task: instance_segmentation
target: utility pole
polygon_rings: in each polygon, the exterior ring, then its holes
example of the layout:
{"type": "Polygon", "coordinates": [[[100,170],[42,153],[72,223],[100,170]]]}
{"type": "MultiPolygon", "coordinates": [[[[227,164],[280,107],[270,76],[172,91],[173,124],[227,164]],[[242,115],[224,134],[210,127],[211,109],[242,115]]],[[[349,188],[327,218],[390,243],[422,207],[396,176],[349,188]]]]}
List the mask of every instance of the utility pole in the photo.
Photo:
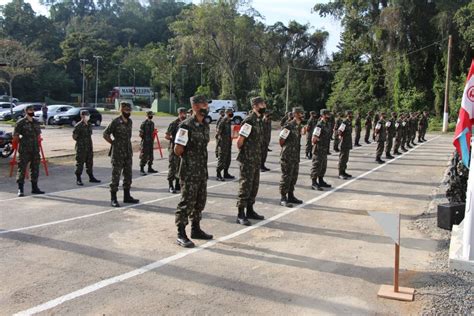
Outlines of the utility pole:
{"type": "Polygon", "coordinates": [[[200,84],[202,87],[203,83],[203,66],[204,62],[199,62],[198,65],[200,65],[200,84]]]}
{"type": "Polygon", "coordinates": [[[85,65],[88,60],[89,59],[80,59],[81,63],[82,75],[82,92],[81,103],[81,107],[84,107],[85,103],[84,101],[85,97],[85,65]]]}
{"type": "Polygon", "coordinates": [[[448,51],[447,68],[446,73],[445,90],[444,103],[443,124],[443,128],[442,130],[445,134],[448,130],[448,124],[449,116],[448,112],[449,106],[448,107],[449,101],[449,88],[450,84],[451,66],[451,59],[452,41],[452,37],[453,36],[449,35],[448,42],[448,51]]]}
{"type": "Polygon", "coordinates": [[[286,112],[290,111],[289,110],[289,88],[290,80],[289,82],[290,76],[290,65],[288,65],[287,68],[287,75],[286,92],[286,112]]]}
{"type": "Polygon", "coordinates": [[[171,113],[171,106],[172,100],[171,102],[172,96],[172,73],[173,63],[174,55],[170,55],[172,56],[169,56],[170,62],[171,63],[170,70],[169,93],[169,113],[171,113]]]}
{"type": "Polygon", "coordinates": [[[118,64],[114,64],[118,67],[118,79],[117,77],[118,81],[118,99],[120,99],[120,81],[121,69],[121,65],[119,62],[118,64]]]}
{"type": "Polygon", "coordinates": [[[98,91],[99,75],[98,71],[99,67],[99,60],[103,58],[102,56],[95,55],[92,57],[96,59],[96,79],[95,96],[95,106],[97,109],[98,101],[98,91]]]}

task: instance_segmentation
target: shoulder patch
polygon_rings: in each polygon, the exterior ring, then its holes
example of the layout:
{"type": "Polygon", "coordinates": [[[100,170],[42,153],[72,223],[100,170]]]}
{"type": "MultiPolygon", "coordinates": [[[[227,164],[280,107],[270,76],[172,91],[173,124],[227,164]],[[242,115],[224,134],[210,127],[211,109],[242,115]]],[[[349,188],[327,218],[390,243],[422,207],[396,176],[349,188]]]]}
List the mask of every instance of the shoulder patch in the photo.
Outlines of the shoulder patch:
{"type": "Polygon", "coordinates": [[[241,128],[239,132],[240,135],[244,137],[248,137],[250,134],[252,130],[252,126],[250,124],[246,123],[241,127],[241,128]]]}
{"type": "Polygon", "coordinates": [[[186,146],[188,142],[188,130],[180,127],[176,135],[175,143],[184,146],[186,146]]]}
{"type": "Polygon", "coordinates": [[[286,140],[288,137],[290,133],[290,129],[289,131],[287,128],[283,128],[285,129],[282,129],[279,135],[279,137],[286,140]]]}

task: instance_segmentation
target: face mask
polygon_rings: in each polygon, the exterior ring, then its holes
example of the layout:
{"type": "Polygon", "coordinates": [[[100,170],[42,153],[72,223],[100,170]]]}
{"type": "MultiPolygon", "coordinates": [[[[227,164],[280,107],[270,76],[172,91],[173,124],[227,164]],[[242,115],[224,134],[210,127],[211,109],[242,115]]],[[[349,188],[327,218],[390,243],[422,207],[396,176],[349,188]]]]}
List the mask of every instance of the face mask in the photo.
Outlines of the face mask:
{"type": "Polygon", "coordinates": [[[27,115],[31,117],[35,116],[34,115],[34,112],[27,112],[27,115]]]}
{"type": "Polygon", "coordinates": [[[203,116],[207,116],[209,112],[209,110],[205,108],[201,108],[199,111],[199,113],[203,115],[203,116]]]}
{"type": "Polygon", "coordinates": [[[263,115],[265,113],[266,109],[267,108],[259,108],[258,111],[259,114],[263,115]]]}
{"type": "Polygon", "coordinates": [[[131,114],[132,113],[127,112],[129,113],[125,112],[122,112],[122,114],[125,118],[129,118],[131,114]]]}
{"type": "Polygon", "coordinates": [[[150,120],[153,119],[153,116],[148,116],[148,117],[150,120]]]}
{"type": "Polygon", "coordinates": [[[84,116],[84,122],[88,123],[87,122],[89,121],[90,117],[90,116],[86,115],[88,116],[84,116]]]}

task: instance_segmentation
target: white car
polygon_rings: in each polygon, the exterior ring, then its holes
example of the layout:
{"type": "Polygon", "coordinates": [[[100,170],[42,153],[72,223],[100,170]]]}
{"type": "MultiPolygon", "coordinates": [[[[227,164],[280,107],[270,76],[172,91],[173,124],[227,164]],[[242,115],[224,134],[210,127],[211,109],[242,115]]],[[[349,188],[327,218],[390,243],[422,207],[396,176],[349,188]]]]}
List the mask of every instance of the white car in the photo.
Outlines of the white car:
{"type": "Polygon", "coordinates": [[[208,124],[219,119],[220,115],[220,110],[232,109],[234,114],[232,121],[232,123],[238,125],[247,117],[248,113],[244,111],[237,111],[237,104],[228,100],[212,100],[212,103],[209,104],[209,114],[205,119],[208,124]],[[226,101],[224,102],[217,102],[219,101],[226,101]]]}
{"type": "MultiPolygon", "coordinates": [[[[49,105],[51,106],[47,106],[48,110],[47,117],[47,121],[46,121],[48,125],[53,125],[54,123],[54,116],[58,114],[64,113],[74,107],[70,105],[49,105]]],[[[41,122],[43,122],[43,115],[42,110],[35,112],[34,117],[41,122]]]]}
{"type": "Polygon", "coordinates": [[[11,109],[12,108],[16,106],[14,103],[12,107],[12,103],[8,102],[0,102],[0,112],[6,111],[10,111],[11,109]]]}

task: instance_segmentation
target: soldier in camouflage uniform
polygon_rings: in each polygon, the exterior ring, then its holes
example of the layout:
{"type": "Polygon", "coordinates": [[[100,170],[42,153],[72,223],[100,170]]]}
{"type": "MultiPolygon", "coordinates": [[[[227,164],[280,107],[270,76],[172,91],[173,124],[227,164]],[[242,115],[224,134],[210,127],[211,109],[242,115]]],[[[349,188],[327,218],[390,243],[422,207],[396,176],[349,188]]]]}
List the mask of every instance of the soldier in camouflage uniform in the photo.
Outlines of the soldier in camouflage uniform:
{"type": "Polygon", "coordinates": [[[397,120],[395,122],[395,138],[394,155],[401,155],[401,153],[399,151],[400,147],[401,149],[402,143],[404,130],[403,123],[404,116],[402,113],[397,120]]]}
{"type": "Polygon", "coordinates": [[[406,113],[404,114],[404,118],[402,122],[402,127],[403,131],[402,138],[402,144],[401,149],[402,147],[402,151],[406,152],[409,150],[405,148],[407,147],[411,148],[410,144],[409,143],[409,115],[410,114],[406,113]]]}
{"type": "Polygon", "coordinates": [[[376,162],[380,164],[382,164],[386,162],[381,159],[381,157],[384,151],[385,144],[387,137],[387,130],[386,123],[385,119],[386,115],[383,111],[380,115],[380,118],[375,127],[374,131],[375,139],[377,143],[376,156],[376,162]]]}
{"type": "Polygon", "coordinates": [[[219,126],[221,122],[225,117],[225,111],[226,110],[223,109],[219,110],[219,115],[220,115],[216,123],[216,132],[215,139],[216,137],[216,142],[215,155],[217,159],[218,157],[219,152],[218,149],[219,145],[219,141],[218,137],[217,132],[219,128],[219,126]]]}
{"type": "Polygon", "coordinates": [[[111,157],[112,169],[112,177],[110,186],[111,198],[111,206],[114,207],[121,207],[120,206],[117,200],[117,193],[121,175],[123,174],[123,186],[124,194],[123,203],[137,203],[140,201],[133,198],[130,194],[130,189],[132,181],[132,161],[133,153],[131,141],[132,132],[131,105],[126,102],[121,102],[120,105],[121,111],[121,115],[113,120],[112,121],[103,132],[103,137],[111,146],[109,153],[111,157]]]}
{"type": "Polygon", "coordinates": [[[169,153],[168,179],[169,187],[169,192],[173,194],[180,192],[181,188],[179,180],[178,172],[181,159],[174,152],[175,143],[174,142],[179,126],[186,118],[186,110],[183,106],[177,109],[178,114],[178,118],[169,124],[168,128],[165,134],[165,138],[169,141],[168,153],[169,153]]]}
{"type": "Polygon", "coordinates": [[[424,142],[426,141],[425,137],[429,122],[428,117],[428,112],[426,111],[424,111],[419,121],[418,130],[418,142],[424,142]]]}
{"type": "Polygon", "coordinates": [[[262,149],[262,160],[260,168],[261,172],[265,172],[271,170],[265,166],[266,160],[267,160],[268,152],[272,150],[269,147],[270,142],[271,140],[272,122],[271,115],[271,111],[267,109],[265,112],[263,120],[263,131],[264,135],[262,149]]]}
{"type": "MultiPolygon", "coordinates": [[[[373,119],[373,123],[372,126],[376,126],[377,122],[379,122],[380,118],[379,112],[376,112],[373,119]]],[[[372,137],[373,141],[376,141],[376,134],[375,127],[373,131],[373,135],[372,137]]]]}
{"type": "Polygon", "coordinates": [[[360,112],[358,112],[356,117],[354,125],[355,135],[354,146],[356,147],[360,147],[361,130],[362,130],[361,120],[361,116],[360,112]]]}
{"type": "Polygon", "coordinates": [[[208,158],[207,148],[210,138],[209,126],[204,120],[209,111],[207,98],[200,95],[191,97],[190,101],[192,106],[193,115],[185,120],[180,124],[176,135],[174,152],[177,156],[181,157],[181,162],[179,171],[179,175],[182,188],[182,195],[175,214],[175,221],[178,230],[177,237],[177,242],[179,245],[187,248],[194,247],[194,243],[187,237],[185,228],[188,223],[188,218],[192,220],[191,238],[208,240],[214,237],[206,233],[200,228],[200,223],[202,216],[202,212],[205,208],[207,196],[207,190],[208,170],[207,166],[208,158]]]}
{"type": "Polygon", "coordinates": [[[391,117],[391,119],[387,120],[386,124],[387,138],[385,151],[387,159],[391,159],[396,158],[390,154],[393,146],[393,140],[395,136],[396,132],[396,128],[395,125],[397,118],[397,114],[396,112],[392,112],[391,117]]]}
{"type": "Polygon", "coordinates": [[[352,148],[352,128],[353,112],[349,110],[344,113],[346,117],[341,123],[337,131],[338,133],[338,137],[340,140],[341,146],[340,144],[339,165],[339,178],[344,180],[352,177],[352,175],[346,173],[347,168],[347,164],[349,160],[349,155],[352,148]]]}
{"type": "Polygon", "coordinates": [[[148,111],[146,120],[141,123],[139,135],[141,139],[140,154],[140,172],[142,176],[147,174],[144,169],[145,165],[148,164],[148,173],[157,173],[157,171],[152,168],[154,157],[154,137],[155,125],[153,121],[153,111],[148,111]]]}
{"type": "Polygon", "coordinates": [[[13,133],[15,144],[19,144],[18,153],[18,169],[16,181],[18,185],[18,197],[24,197],[24,183],[25,175],[28,164],[30,164],[30,175],[32,187],[32,194],[44,194],[44,192],[39,189],[38,184],[40,157],[39,139],[41,135],[40,123],[34,118],[34,106],[27,106],[25,109],[25,117],[19,120],[16,124],[13,133]]]}
{"type": "Polygon", "coordinates": [[[233,116],[233,110],[229,108],[225,110],[226,117],[221,120],[217,129],[218,149],[217,179],[219,181],[225,181],[225,179],[232,180],[236,178],[229,173],[229,169],[231,162],[232,136],[232,129],[231,125],[233,116]],[[224,171],[224,175],[222,177],[222,171],[224,171]]]}
{"type": "Polygon", "coordinates": [[[312,184],[312,189],[322,191],[324,187],[330,188],[331,186],[324,181],[324,177],[326,172],[327,166],[327,162],[328,148],[330,145],[331,130],[332,131],[329,121],[331,116],[331,112],[326,109],[321,109],[321,116],[313,132],[312,142],[313,144],[313,150],[311,174],[312,184]]]}
{"type": "Polygon", "coordinates": [[[240,164],[240,173],[238,197],[237,205],[238,211],[238,215],[236,221],[239,224],[248,226],[252,224],[248,219],[264,220],[264,216],[259,215],[253,208],[256,196],[258,192],[260,176],[260,168],[262,152],[262,144],[264,136],[262,118],[266,110],[266,104],[263,98],[259,97],[251,98],[252,110],[247,117],[243,120],[238,139],[237,144],[239,151],[237,158],[240,164]]]}
{"type": "Polygon", "coordinates": [[[311,159],[312,157],[312,134],[316,125],[318,121],[318,119],[315,111],[311,111],[309,120],[307,121],[306,130],[306,142],[305,155],[307,159],[311,159]]]}
{"type": "Polygon", "coordinates": [[[411,142],[414,147],[415,145],[416,147],[417,143],[415,143],[416,135],[418,129],[419,113],[420,112],[415,112],[413,116],[412,127],[412,133],[411,142]]]}
{"type": "Polygon", "coordinates": [[[339,152],[340,151],[339,148],[340,140],[338,134],[338,129],[342,122],[344,118],[342,113],[340,112],[338,113],[337,114],[337,119],[336,117],[335,123],[333,127],[333,131],[334,139],[333,148],[335,152],[339,152]]]}
{"type": "Polygon", "coordinates": [[[89,176],[89,182],[94,183],[100,183],[101,181],[95,178],[93,174],[93,148],[92,137],[93,129],[92,125],[89,121],[90,116],[89,111],[85,110],[80,111],[81,121],[76,124],[74,128],[72,137],[76,142],[75,148],[76,152],[76,169],[75,173],[76,177],[76,184],[83,187],[83,183],[81,177],[83,170],[84,163],[86,166],[86,172],[89,176]]]}
{"type": "Polygon", "coordinates": [[[370,139],[369,141],[370,135],[370,133],[373,126],[372,125],[372,117],[373,113],[371,110],[367,115],[365,119],[365,135],[364,139],[366,143],[366,144],[370,144],[370,139]]]}
{"type": "Polygon", "coordinates": [[[296,107],[292,110],[294,119],[286,123],[281,132],[279,138],[279,143],[282,148],[280,156],[280,161],[282,174],[279,187],[281,196],[280,205],[290,207],[294,204],[302,204],[303,202],[295,197],[294,192],[296,183],[298,178],[300,158],[302,122],[304,115],[304,110],[300,107],[296,107]]]}

